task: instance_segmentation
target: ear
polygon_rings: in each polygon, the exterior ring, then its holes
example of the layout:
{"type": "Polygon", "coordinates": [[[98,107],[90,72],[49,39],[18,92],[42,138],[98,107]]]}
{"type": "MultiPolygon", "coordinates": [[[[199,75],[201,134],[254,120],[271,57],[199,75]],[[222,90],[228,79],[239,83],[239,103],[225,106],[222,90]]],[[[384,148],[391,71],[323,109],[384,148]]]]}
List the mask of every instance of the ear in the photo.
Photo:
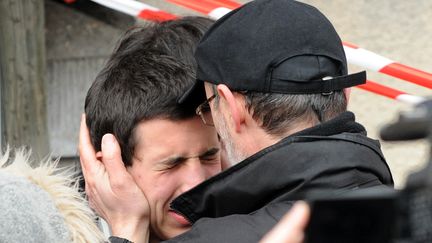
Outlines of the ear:
{"type": "Polygon", "coordinates": [[[345,95],[347,102],[347,106],[349,103],[350,96],[351,92],[351,88],[347,88],[343,89],[343,91],[345,95]]]}
{"type": "Polygon", "coordinates": [[[245,122],[245,117],[243,103],[239,100],[239,96],[234,95],[231,91],[227,86],[223,84],[219,84],[217,87],[217,90],[219,97],[225,101],[228,106],[229,110],[235,126],[235,130],[236,132],[240,132],[241,128],[241,124],[245,122]]]}

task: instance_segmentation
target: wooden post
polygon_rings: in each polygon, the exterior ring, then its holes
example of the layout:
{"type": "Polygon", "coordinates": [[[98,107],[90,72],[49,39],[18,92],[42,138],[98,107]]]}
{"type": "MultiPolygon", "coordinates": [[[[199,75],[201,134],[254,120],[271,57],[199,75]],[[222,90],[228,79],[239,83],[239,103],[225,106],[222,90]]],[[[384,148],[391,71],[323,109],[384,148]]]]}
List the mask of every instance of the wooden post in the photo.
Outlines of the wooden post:
{"type": "Polygon", "coordinates": [[[1,64],[0,66],[0,154],[1,154],[4,152],[2,151],[3,147],[3,142],[2,144],[3,137],[3,133],[2,133],[4,121],[3,123],[4,116],[3,114],[2,97],[2,77],[1,64]]]}
{"type": "Polygon", "coordinates": [[[44,0],[0,0],[0,82],[1,92],[0,96],[1,100],[2,131],[2,146],[9,144],[12,148],[24,146],[31,148],[36,158],[41,158],[49,154],[49,145],[46,121],[46,111],[44,81],[45,71],[45,42],[44,19],[44,0]]]}

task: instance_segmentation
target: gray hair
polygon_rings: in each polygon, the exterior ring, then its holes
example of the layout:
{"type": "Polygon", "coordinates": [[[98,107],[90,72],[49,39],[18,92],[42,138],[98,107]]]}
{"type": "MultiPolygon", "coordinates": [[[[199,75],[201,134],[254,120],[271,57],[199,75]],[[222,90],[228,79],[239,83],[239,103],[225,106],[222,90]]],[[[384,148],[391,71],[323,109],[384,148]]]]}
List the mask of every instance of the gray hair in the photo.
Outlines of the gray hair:
{"type": "MultiPolygon", "coordinates": [[[[266,93],[247,91],[238,92],[244,95],[246,106],[249,112],[267,133],[277,136],[284,136],[287,131],[296,127],[300,123],[305,122],[315,124],[327,121],[335,117],[339,114],[347,110],[347,100],[344,92],[342,91],[335,91],[329,94],[290,94],[266,93]]],[[[216,95],[214,105],[216,109],[218,107],[219,97],[217,93],[216,85],[211,85],[213,93],[216,95]]]]}
{"type": "Polygon", "coordinates": [[[278,136],[283,136],[287,130],[294,128],[300,123],[306,122],[315,124],[329,120],[333,118],[342,112],[346,111],[347,107],[347,100],[343,91],[336,91],[328,95],[318,94],[282,94],[270,93],[248,92],[245,95],[246,107],[255,120],[261,124],[261,126],[267,133],[278,136]]]}

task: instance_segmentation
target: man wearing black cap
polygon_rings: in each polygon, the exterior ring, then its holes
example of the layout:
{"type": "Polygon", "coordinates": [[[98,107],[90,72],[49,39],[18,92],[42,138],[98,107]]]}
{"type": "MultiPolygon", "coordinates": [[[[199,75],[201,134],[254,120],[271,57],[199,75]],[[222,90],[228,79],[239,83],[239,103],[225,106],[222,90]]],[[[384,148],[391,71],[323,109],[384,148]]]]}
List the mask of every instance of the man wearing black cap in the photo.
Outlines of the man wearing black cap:
{"type": "Polygon", "coordinates": [[[293,201],[300,199],[308,191],[319,189],[331,189],[340,193],[359,188],[389,186],[394,185],[391,173],[381,151],[378,141],[367,138],[365,128],[355,121],[354,114],[346,111],[349,88],[365,82],[365,72],[348,75],[346,60],[341,40],[331,24],[317,9],[305,4],[288,0],[257,0],[227,14],[213,25],[200,42],[195,55],[198,64],[197,81],[178,102],[184,103],[201,97],[203,102],[196,110],[205,124],[215,126],[228,157],[236,165],[202,183],[176,198],[171,204],[171,209],[185,217],[193,225],[191,230],[167,242],[258,242],[292,206],[293,201]]]}
{"type": "Polygon", "coordinates": [[[284,0],[257,0],[229,13],[213,25],[200,42],[195,55],[198,65],[197,82],[178,102],[186,102],[191,96],[195,98],[205,93],[206,99],[197,109],[197,114],[201,115],[204,123],[215,126],[219,134],[230,161],[238,164],[181,195],[170,206],[195,224],[190,231],[172,240],[176,242],[256,242],[268,231],[303,193],[317,189],[333,189],[337,194],[359,188],[389,186],[393,185],[391,173],[381,151],[378,141],[367,138],[365,128],[355,121],[354,114],[346,111],[349,88],[366,82],[366,72],[348,74],[345,53],[340,39],[332,25],[317,9],[299,2],[284,0]]]}

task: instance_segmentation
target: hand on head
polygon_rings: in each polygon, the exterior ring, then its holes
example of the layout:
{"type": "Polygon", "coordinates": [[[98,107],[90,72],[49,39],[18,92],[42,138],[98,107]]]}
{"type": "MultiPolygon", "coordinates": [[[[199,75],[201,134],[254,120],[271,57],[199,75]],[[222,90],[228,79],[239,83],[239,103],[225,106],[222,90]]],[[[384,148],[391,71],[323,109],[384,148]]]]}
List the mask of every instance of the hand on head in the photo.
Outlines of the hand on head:
{"type": "Polygon", "coordinates": [[[96,153],[91,143],[88,129],[85,122],[85,115],[83,115],[81,121],[79,141],[79,152],[81,165],[86,184],[86,192],[91,206],[100,216],[106,220],[111,227],[113,235],[129,239],[135,242],[142,242],[147,240],[149,235],[148,229],[150,209],[146,198],[144,194],[137,185],[132,177],[127,171],[122,161],[121,156],[120,147],[113,135],[109,134],[104,135],[102,142],[102,158],[98,160],[96,153]]]}

